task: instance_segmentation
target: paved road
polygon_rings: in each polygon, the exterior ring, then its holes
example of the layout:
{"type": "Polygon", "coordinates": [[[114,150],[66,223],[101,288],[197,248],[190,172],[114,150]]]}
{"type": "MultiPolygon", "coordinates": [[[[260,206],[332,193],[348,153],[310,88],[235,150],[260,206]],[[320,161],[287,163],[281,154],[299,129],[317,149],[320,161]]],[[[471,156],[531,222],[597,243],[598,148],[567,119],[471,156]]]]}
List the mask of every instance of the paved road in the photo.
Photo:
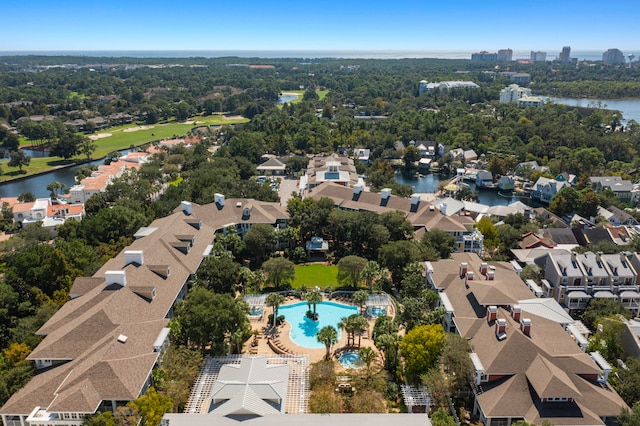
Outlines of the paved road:
{"type": "Polygon", "coordinates": [[[297,178],[286,177],[281,180],[280,186],[278,191],[280,198],[282,206],[286,206],[289,199],[293,191],[297,192],[297,188],[298,180],[297,178]]]}

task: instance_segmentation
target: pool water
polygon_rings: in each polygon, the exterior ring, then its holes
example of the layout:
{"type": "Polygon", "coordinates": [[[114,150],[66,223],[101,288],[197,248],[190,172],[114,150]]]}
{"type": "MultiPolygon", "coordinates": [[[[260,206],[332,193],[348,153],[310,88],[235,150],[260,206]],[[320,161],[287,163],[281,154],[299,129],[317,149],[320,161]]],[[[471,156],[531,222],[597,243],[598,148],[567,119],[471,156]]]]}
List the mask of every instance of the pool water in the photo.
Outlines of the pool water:
{"type": "Polygon", "coordinates": [[[253,316],[257,316],[262,315],[262,308],[252,307],[250,310],[250,315],[253,316]]]}
{"type": "Polygon", "coordinates": [[[375,317],[383,316],[387,315],[386,309],[384,308],[377,307],[373,307],[371,313],[372,316],[375,317]]]}
{"type": "Polygon", "coordinates": [[[325,348],[324,344],[317,341],[316,334],[323,327],[331,325],[338,331],[338,340],[340,337],[340,330],[337,325],[343,317],[347,317],[358,312],[358,308],[354,306],[349,306],[332,302],[321,302],[316,305],[316,311],[318,314],[318,321],[313,321],[305,316],[308,306],[306,302],[301,302],[295,304],[280,306],[278,311],[279,315],[284,315],[286,320],[291,324],[290,338],[296,344],[303,347],[312,349],[325,348]]]}
{"type": "Polygon", "coordinates": [[[345,352],[340,356],[338,360],[341,365],[346,368],[354,369],[358,369],[362,367],[362,363],[361,358],[357,352],[345,352]]]}

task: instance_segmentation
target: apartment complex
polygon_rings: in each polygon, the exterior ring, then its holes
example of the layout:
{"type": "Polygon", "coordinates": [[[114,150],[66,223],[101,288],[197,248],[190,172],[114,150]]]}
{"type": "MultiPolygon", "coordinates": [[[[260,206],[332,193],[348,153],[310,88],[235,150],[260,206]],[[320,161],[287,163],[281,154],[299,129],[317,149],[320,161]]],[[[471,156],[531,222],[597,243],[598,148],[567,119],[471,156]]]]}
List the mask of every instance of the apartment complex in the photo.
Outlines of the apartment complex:
{"type": "Polygon", "coordinates": [[[475,227],[475,221],[471,216],[460,214],[448,214],[446,202],[437,207],[420,199],[420,194],[413,194],[410,199],[393,196],[390,189],[382,189],[380,193],[365,191],[362,183],[350,188],[330,183],[325,183],[314,190],[309,196],[317,200],[324,198],[331,198],[337,207],[345,210],[370,211],[381,214],[387,212],[400,211],[413,226],[416,238],[420,238],[425,232],[434,229],[440,229],[455,237],[459,252],[473,252],[481,255],[483,248],[484,237],[475,227]]]}
{"type": "Polygon", "coordinates": [[[512,84],[500,91],[500,103],[510,103],[514,102],[518,104],[518,106],[524,107],[533,106],[538,107],[543,105],[544,101],[539,97],[532,96],[531,89],[521,87],[516,84],[512,84]]]}
{"type": "Polygon", "coordinates": [[[476,83],[469,81],[449,81],[433,82],[429,82],[425,80],[421,80],[419,83],[419,93],[421,94],[425,92],[434,90],[439,89],[439,90],[460,89],[474,89],[479,87],[476,83]]]}
{"type": "Polygon", "coordinates": [[[202,261],[211,251],[215,232],[235,225],[241,234],[257,223],[268,223],[273,226],[286,226],[288,215],[278,204],[242,199],[225,200],[221,194],[216,194],[216,202],[203,206],[184,201],[171,216],[156,220],[136,233],[132,244],[108,262],[92,277],[77,278],[70,291],[71,300],[63,306],[36,333],[45,337],[27,358],[34,361],[39,373],[9,399],[0,411],[5,426],[81,425],[84,418],[100,411],[114,410],[145,393],[150,383],[151,374],[168,342],[169,330],[167,326],[176,302],[186,297],[188,280],[196,273],[202,261]]]}
{"type": "Polygon", "coordinates": [[[574,331],[573,321],[557,303],[550,299],[537,299],[509,264],[504,262],[486,263],[473,253],[455,253],[451,259],[426,264],[426,284],[439,292],[441,304],[446,310],[443,325],[447,331],[455,332],[468,339],[474,351],[470,355],[476,373],[472,383],[474,398],[474,412],[486,426],[506,426],[521,420],[540,425],[545,421],[555,425],[603,425],[616,418],[626,404],[607,382],[611,367],[598,352],[584,353],[586,346],[574,331]]]}
{"type": "Polygon", "coordinates": [[[635,253],[607,254],[587,252],[583,254],[571,253],[564,254],[550,253],[537,263],[543,267],[544,272],[543,289],[548,297],[552,297],[561,304],[572,310],[585,308],[591,299],[613,299],[619,301],[627,309],[637,316],[640,312],[640,294],[638,284],[640,284],[640,257],[635,253]]]}
{"type": "Polygon", "coordinates": [[[540,51],[531,51],[530,56],[530,61],[533,62],[545,62],[546,60],[546,52],[540,51]]]}
{"type": "Polygon", "coordinates": [[[609,64],[625,64],[625,58],[623,52],[618,49],[609,49],[603,53],[602,58],[602,62],[609,64]]]}

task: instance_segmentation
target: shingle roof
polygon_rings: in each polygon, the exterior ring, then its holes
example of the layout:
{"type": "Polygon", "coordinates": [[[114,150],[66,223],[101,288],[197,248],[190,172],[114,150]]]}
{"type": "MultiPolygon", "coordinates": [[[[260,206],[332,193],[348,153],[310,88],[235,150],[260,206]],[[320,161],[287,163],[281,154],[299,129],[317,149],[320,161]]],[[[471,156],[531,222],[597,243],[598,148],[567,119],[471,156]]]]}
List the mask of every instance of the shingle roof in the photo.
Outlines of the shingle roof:
{"type": "Polygon", "coordinates": [[[495,267],[495,281],[478,281],[480,258],[469,253],[454,253],[451,260],[443,260],[431,263],[434,271],[431,276],[437,288],[445,292],[454,309],[453,320],[460,334],[468,338],[473,349],[484,368],[484,374],[495,379],[481,385],[476,398],[485,417],[524,417],[526,421],[539,424],[545,419],[554,424],[572,425],[585,425],[604,424],[599,417],[615,416],[625,404],[611,388],[599,384],[594,379],[601,371],[591,358],[580,350],[561,325],[562,321],[555,309],[549,314],[538,303],[535,309],[530,309],[532,295],[510,266],[501,262],[488,264],[495,267]],[[498,317],[506,321],[506,334],[503,340],[497,339],[494,324],[487,321],[485,303],[496,304],[498,317]],[[522,309],[521,318],[530,318],[532,325],[529,336],[520,331],[520,323],[511,317],[509,307],[517,303],[522,309]],[[474,280],[469,281],[460,276],[460,265],[463,261],[467,264],[468,270],[474,272],[474,280]],[[541,403],[543,397],[576,398],[571,402],[541,403]]]}
{"type": "Polygon", "coordinates": [[[182,212],[154,221],[155,231],[134,241],[126,250],[142,251],[143,264],[126,263],[125,250],[109,261],[91,278],[78,278],[72,290],[78,297],[67,302],[37,332],[46,336],[30,355],[28,359],[49,359],[64,363],[39,374],[13,395],[0,410],[1,414],[30,414],[36,406],[45,407],[50,411],[94,412],[102,400],[131,400],[138,397],[159,354],[153,350],[155,341],[168,322],[167,316],[190,275],[195,273],[202,260],[204,251],[213,239],[214,229],[204,223],[198,230],[187,222],[188,217],[182,212]],[[107,271],[125,271],[126,286],[107,283],[107,271]],[[189,252],[184,254],[171,244],[186,235],[193,237],[189,252]],[[164,265],[171,270],[167,277],[157,273],[152,265],[164,265]],[[155,287],[155,298],[144,297],[155,287]],[[125,343],[118,340],[120,335],[128,336],[125,343]]]}

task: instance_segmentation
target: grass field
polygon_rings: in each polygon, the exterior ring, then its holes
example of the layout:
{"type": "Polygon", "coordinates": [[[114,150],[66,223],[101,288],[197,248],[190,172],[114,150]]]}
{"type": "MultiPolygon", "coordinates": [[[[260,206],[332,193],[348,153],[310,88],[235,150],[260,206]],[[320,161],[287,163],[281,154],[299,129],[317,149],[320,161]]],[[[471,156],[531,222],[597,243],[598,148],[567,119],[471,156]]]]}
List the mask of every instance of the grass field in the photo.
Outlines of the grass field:
{"type": "MultiPolygon", "coordinates": [[[[131,146],[139,146],[157,140],[184,136],[193,128],[199,126],[243,123],[250,120],[243,118],[228,119],[220,115],[210,115],[212,116],[196,117],[187,122],[174,122],[150,125],[148,129],[124,132],[128,129],[140,128],[139,124],[132,124],[104,129],[95,134],[111,134],[111,136],[100,138],[95,141],[97,148],[92,155],[93,159],[105,157],[110,152],[129,148],[131,146]]],[[[0,177],[0,183],[12,179],[41,173],[59,167],[76,163],[85,159],[84,155],[79,155],[66,162],[61,157],[32,158],[29,166],[24,167],[25,173],[20,174],[17,168],[10,168],[3,163],[3,173],[0,177]]],[[[21,138],[21,146],[31,145],[31,141],[21,138]]]]}
{"type": "Polygon", "coordinates": [[[295,277],[293,284],[293,288],[299,288],[304,284],[307,288],[311,288],[317,286],[323,289],[328,286],[337,287],[337,275],[338,271],[337,266],[328,266],[321,264],[312,264],[310,265],[300,265],[296,266],[295,277]]]}

